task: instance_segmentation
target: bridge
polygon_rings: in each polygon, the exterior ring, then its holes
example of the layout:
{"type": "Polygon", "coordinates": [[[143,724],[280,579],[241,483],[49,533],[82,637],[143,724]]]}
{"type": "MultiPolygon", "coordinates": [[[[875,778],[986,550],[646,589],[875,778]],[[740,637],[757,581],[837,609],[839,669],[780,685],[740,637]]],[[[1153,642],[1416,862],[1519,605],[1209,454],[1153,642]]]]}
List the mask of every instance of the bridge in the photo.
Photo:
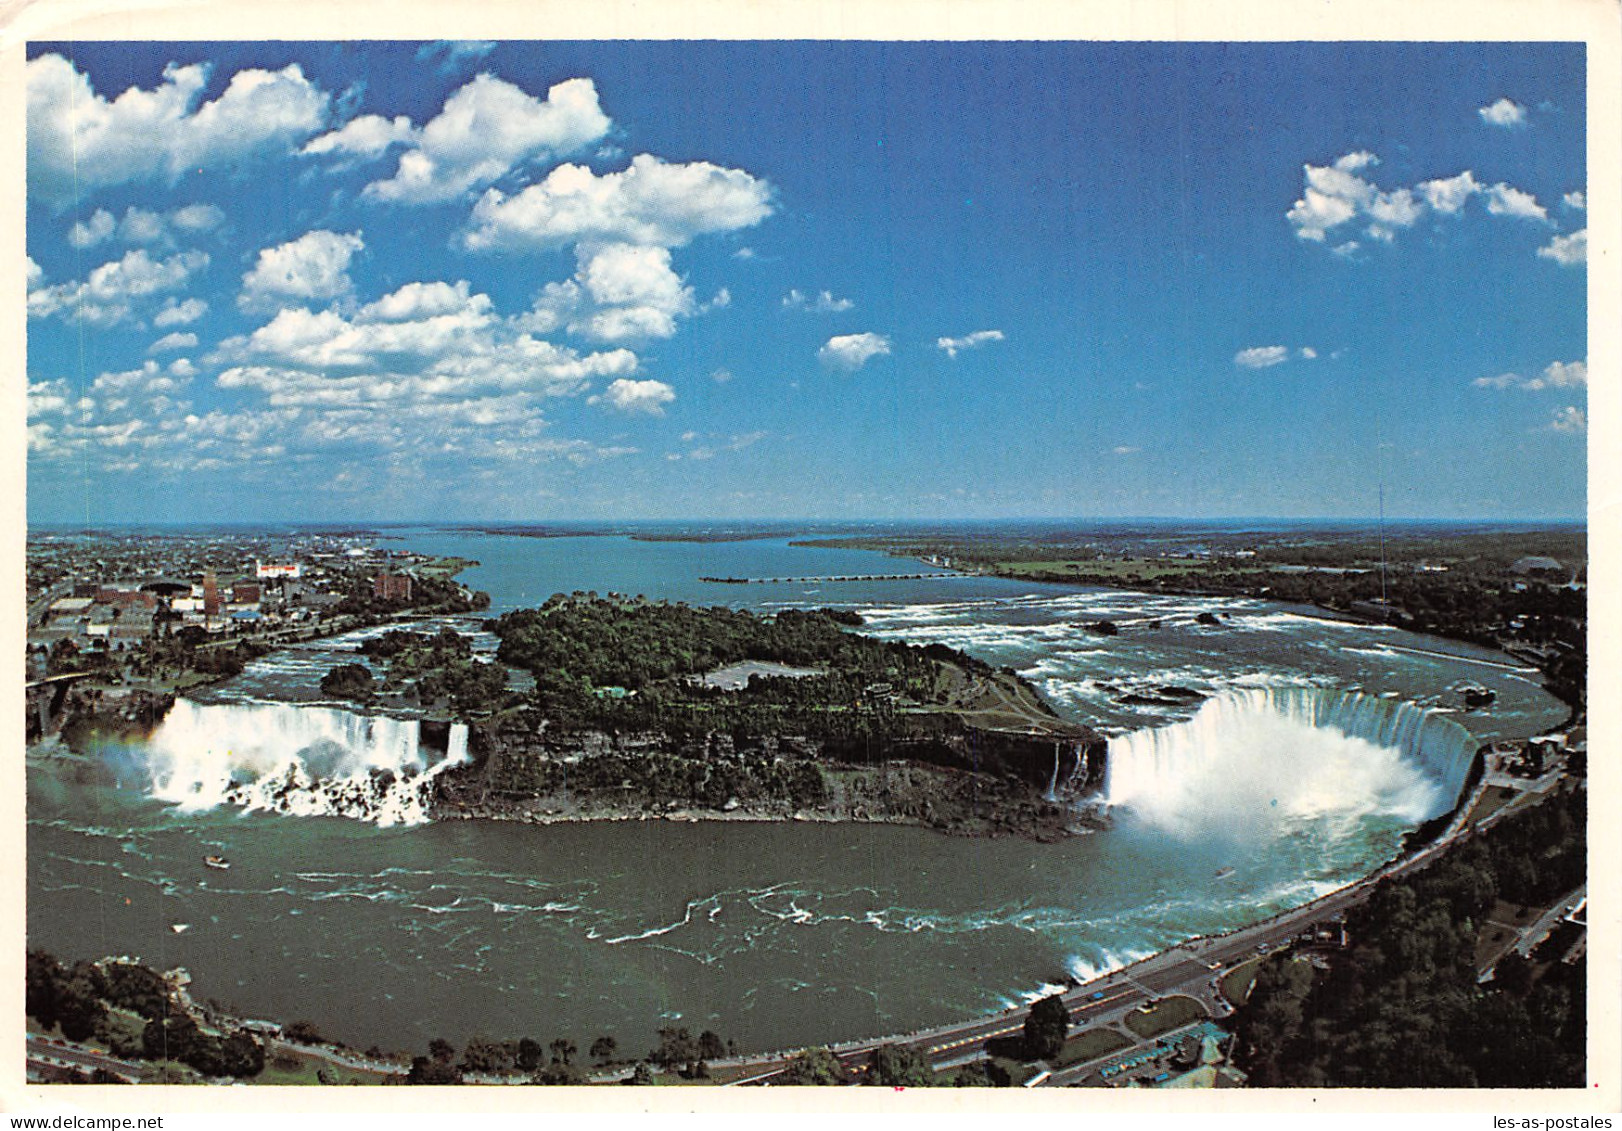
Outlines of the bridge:
{"type": "Polygon", "coordinates": [[[783,577],[766,577],[760,578],[700,576],[699,581],[707,583],[730,584],[785,584],[859,582],[912,580],[968,576],[957,572],[919,572],[900,574],[840,575],[783,577]]]}

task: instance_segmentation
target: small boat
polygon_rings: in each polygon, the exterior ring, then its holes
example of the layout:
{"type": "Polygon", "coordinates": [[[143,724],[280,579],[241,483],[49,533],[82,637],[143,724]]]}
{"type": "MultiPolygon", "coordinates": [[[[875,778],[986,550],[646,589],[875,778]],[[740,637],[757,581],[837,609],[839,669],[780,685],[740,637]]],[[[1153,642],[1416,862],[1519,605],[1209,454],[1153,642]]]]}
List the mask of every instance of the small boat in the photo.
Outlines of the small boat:
{"type": "Polygon", "coordinates": [[[209,855],[204,858],[205,865],[211,868],[222,870],[230,869],[230,862],[222,856],[218,855],[209,855]]]}
{"type": "Polygon", "coordinates": [[[1215,872],[1215,878],[1220,879],[1224,879],[1230,877],[1236,873],[1234,867],[1223,867],[1215,872]]]}
{"type": "Polygon", "coordinates": [[[180,934],[189,929],[189,924],[183,923],[173,923],[170,928],[173,933],[180,934]]]}

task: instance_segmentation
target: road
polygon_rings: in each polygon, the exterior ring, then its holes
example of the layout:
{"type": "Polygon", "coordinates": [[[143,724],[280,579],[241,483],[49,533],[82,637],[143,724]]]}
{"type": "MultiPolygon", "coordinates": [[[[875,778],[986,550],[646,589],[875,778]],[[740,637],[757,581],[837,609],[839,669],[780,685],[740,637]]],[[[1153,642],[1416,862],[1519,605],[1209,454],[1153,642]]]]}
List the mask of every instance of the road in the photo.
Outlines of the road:
{"type": "MultiPolygon", "coordinates": [[[[1072,1033],[1104,1025],[1131,1036],[1120,1024],[1133,1012],[1166,997],[1182,995],[1198,1000],[1212,1017],[1220,1018],[1232,1012],[1216,985],[1222,973],[1248,958],[1270,951],[1318,925],[1338,918],[1352,907],[1366,900],[1384,878],[1405,876],[1428,866],[1473,829],[1489,827],[1504,817],[1542,799],[1558,778],[1550,777],[1469,829],[1455,828],[1432,844],[1384,867],[1364,879],[1297,908],[1224,934],[1189,940],[1067,991],[1062,997],[1072,1019],[1072,1033]]],[[[981,1058],[986,1040],[1021,1032],[1028,1009],[1022,1006],[987,1017],[950,1024],[918,1032],[831,1046],[842,1062],[852,1066],[863,1063],[874,1049],[886,1043],[905,1044],[924,1051],[937,1071],[981,1058]]],[[[762,1070],[733,1082],[737,1084],[768,1084],[783,1071],[784,1057],[754,1058],[762,1070]]],[[[1054,1071],[1039,1086],[1067,1086],[1092,1072],[1096,1061],[1054,1071]]],[[[1128,1050],[1116,1050],[1108,1058],[1122,1055],[1128,1050]]]]}
{"type": "Polygon", "coordinates": [[[137,1083],[144,1079],[149,1066],[116,1058],[105,1052],[63,1040],[27,1033],[26,1038],[26,1063],[30,1072],[47,1068],[82,1070],[88,1073],[100,1068],[112,1073],[131,1083],[137,1083]]]}

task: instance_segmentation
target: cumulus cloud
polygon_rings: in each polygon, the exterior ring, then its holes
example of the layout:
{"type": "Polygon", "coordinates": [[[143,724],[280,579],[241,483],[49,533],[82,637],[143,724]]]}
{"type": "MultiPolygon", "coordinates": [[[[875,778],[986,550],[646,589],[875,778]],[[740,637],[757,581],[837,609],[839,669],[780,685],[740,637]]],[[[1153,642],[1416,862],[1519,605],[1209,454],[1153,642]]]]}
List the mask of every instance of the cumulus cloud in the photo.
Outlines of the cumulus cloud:
{"type": "Polygon", "coordinates": [[[861,369],[872,357],[890,354],[890,342],[885,336],[870,332],[836,336],[830,338],[818,353],[819,360],[831,367],[853,372],[861,369]]]}
{"type": "MultiPolygon", "coordinates": [[[[1304,165],[1304,194],[1285,215],[1300,239],[1328,245],[1331,231],[1338,233],[1353,222],[1364,222],[1362,234],[1383,243],[1392,243],[1400,232],[1412,227],[1429,212],[1441,215],[1460,214],[1471,197],[1484,197],[1488,214],[1547,222],[1547,212],[1532,194],[1504,183],[1483,186],[1468,169],[1451,177],[1423,181],[1414,186],[1384,190],[1360,174],[1378,164],[1378,158],[1364,150],[1345,155],[1328,166],[1304,165]]],[[[1360,247],[1356,240],[1338,242],[1331,250],[1348,259],[1360,247]]]]}
{"type": "Polygon", "coordinates": [[[211,75],[209,66],[169,64],[160,85],[148,91],[132,86],[110,100],[95,92],[87,76],[60,54],[45,54],[27,63],[27,168],[31,196],[57,208],[67,204],[84,192],[124,183],[152,180],[177,181],[184,173],[215,168],[235,168],[258,157],[285,152],[324,126],[331,97],[309,82],[295,63],[277,72],[251,68],[235,72],[218,98],[199,105],[198,100],[211,75]]]}
{"type": "Polygon", "coordinates": [[[165,352],[178,349],[185,349],[195,347],[198,343],[197,335],[189,332],[172,332],[159,339],[149,347],[148,352],[153,353],[165,352]]]}
{"type": "Polygon", "coordinates": [[[1587,256],[1587,233],[1585,228],[1566,235],[1555,235],[1549,244],[1538,249],[1537,256],[1550,259],[1562,266],[1567,267],[1585,265],[1587,256]]]}
{"type": "Polygon", "coordinates": [[[408,116],[400,115],[391,120],[378,115],[362,115],[351,120],[338,129],[319,136],[308,142],[300,152],[308,156],[336,155],[365,160],[381,157],[393,144],[414,144],[420,135],[408,116]]]}
{"type": "Polygon", "coordinates": [[[1489,377],[1476,378],[1472,383],[1476,388],[1516,388],[1533,391],[1549,388],[1563,388],[1586,387],[1588,373],[1585,360],[1571,362],[1553,362],[1544,369],[1540,375],[1527,378],[1512,372],[1489,377]]]}
{"type": "MultiPolygon", "coordinates": [[[[688,459],[700,461],[710,460],[721,454],[736,452],[747,449],[766,437],[768,433],[764,431],[755,431],[749,433],[734,435],[723,441],[704,444],[695,447],[685,453],[688,459]]],[[[682,434],[683,442],[690,442],[698,437],[696,433],[690,432],[682,434]]],[[[679,455],[673,456],[678,459],[683,458],[679,455]]]]}
{"type": "Polygon", "coordinates": [[[174,233],[199,234],[214,229],[224,222],[224,212],[212,205],[194,204],[164,214],[131,206],[118,221],[107,209],[97,209],[88,220],[75,222],[67,234],[68,243],[77,248],[86,249],[116,237],[126,243],[139,244],[172,243],[174,233]]]}
{"type": "Polygon", "coordinates": [[[473,225],[464,235],[465,246],[477,250],[547,249],[579,242],[618,243],[678,247],[701,235],[750,228],[772,213],[770,185],[741,170],[727,169],[702,161],[676,165],[644,153],[634,158],[627,169],[598,176],[582,165],[564,164],[551,171],[544,180],[511,196],[493,188],[484,194],[473,209],[473,225]]]}
{"type": "Polygon", "coordinates": [[[1506,97],[1501,97],[1489,105],[1479,108],[1478,112],[1485,123],[1499,127],[1506,128],[1524,125],[1526,121],[1526,108],[1506,97]]]}
{"type": "Polygon", "coordinates": [[[1315,360],[1318,356],[1317,351],[1311,347],[1301,347],[1298,352],[1298,356],[1304,360],[1315,360]]]}
{"type": "Polygon", "coordinates": [[[125,321],[145,299],[158,294],[181,289],[210,262],[209,255],[200,251],[187,251],[162,259],[154,259],[141,247],[125,254],[121,259],[102,264],[91,271],[84,282],[71,282],[29,290],[27,300],[29,317],[61,316],[100,327],[109,327],[125,321]]]}
{"type": "Polygon", "coordinates": [[[936,346],[947,354],[949,358],[955,359],[959,351],[977,348],[987,343],[1004,340],[1004,335],[1000,330],[984,330],[972,332],[960,338],[942,337],[937,339],[936,346]]]}
{"type": "Polygon", "coordinates": [[[1488,210],[1491,214],[1543,221],[1548,221],[1547,210],[1538,203],[1533,195],[1500,182],[1485,190],[1488,210]]]}
{"type": "Polygon", "coordinates": [[[1564,433],[1581,433],[1586,431],[1587,427],[1586,415],[1583,410],[1575,406],[1566,406],[1555,411],[1549,427],[1554,431],[1564,433]]]}
{"type": "Polygon", "coordinates": [[[1466,170],[1454,176],[1421,182],[1418,187],[1429,207],[1442,214],[1453,214],[1458,212],[1472,196],[1484,188],[1474,179],[1472,171],[1466,170]]]}
{"type": "Polygon", "coordinates": [[[840,313],[854,308],[854,302],[847,298],[837,298],[828,290],[824,290],[814,297],[809,297],[797,289],[791,289],[782,300],[782,306],[787,309],[813,313],[840,313]]]}
{"type": "Polygon", "coordinates": [[[403,204],[427,204],[452,200],[477,187],[490,184],[518,166],[537,160],[568,156],[605,136],[612,122],[601,110],[594,82],[584,78],[566,80],[551,87],[545,100],[534,98],[518,86],[483,73],[452,94],[439,113],[420,130],[414,147],[402,154],[394,176],[368,184],[363,195],[370,199],[403,204]]]}
{"type": "Polygon", "coordinates": [[[244,309],[272,309],[288,301],[299,302],[330,299],[349,293],[352,285],[347,273],[350,258],[365,246],[360,233],[338,233],[318,228],[286,243],[260,251],[254,267],[244,274],[238,305],[244,309]]]}
{"type": "Polygon", "coordinates": [[[587,355],[533,337],[514,322],[497,315],[488,296],[474,292],[466,281],[448,282],[412,282],[360,308],[349,318],[333,310],[311,311],[302,307],[285,308],[252,333],[224,340],[210,361],[227,367],[218,380],[222,387],[259,389],[276,405],[372,407],[429,404],[445,406],[474,395],[507,392],[546,397],[571,395],[584,390],[594,378],[629,376],[639,367],[635,353],[622,349],[587,355]]]}
{"type": "Polygon", "coordinates": [[[159,327],[165,327],[173,325],[184,325],[195,321],[208,311],[207,301],[195,298],[190,298],[180,302],[171,297],[165,301],[165,305],[153,317],[152,322],[159,327]]]}
{"type": "Polygon", "coordinates": [[[664,412],[664,405],[676,400],[675,390],[666,383],[655,380],[640,380],[621,378],[613,381],[601,396],[589,397],[589,403],[602,403],[623,412],[661,416],[664,412]]]}
{"type": "Polygon", "coordinates": [[[1577,190],[1563,195],[1563,203],[1569,208],[1581,211],[1586,209],[1586,193],[1581,190],[1577,190]]]}
{"type": "Polygon", "coordinates": [[[1234,363],[1241,368],[1258,369],[1273,366],[1287,361],[1290,356],[1290,348],[1282,345],[1252,347],[1240,350],[1234,357],[1234,363]]]}
{"type": "MultiPolygon", "coordinates": [[[[577,270],[573,279],[546,285],[538,294],[526,323],[529,328],[542,333],[564,326],[570,332],[602,343],[667,338],[675,333],[678,319],[700,311],[692,290],[673,269],[669,250],[662,247],[626,244],[583,245],[577,249],[577,270]]],[[[710,306],[725,306],[731,298],[723,289],[710,306]]]]}

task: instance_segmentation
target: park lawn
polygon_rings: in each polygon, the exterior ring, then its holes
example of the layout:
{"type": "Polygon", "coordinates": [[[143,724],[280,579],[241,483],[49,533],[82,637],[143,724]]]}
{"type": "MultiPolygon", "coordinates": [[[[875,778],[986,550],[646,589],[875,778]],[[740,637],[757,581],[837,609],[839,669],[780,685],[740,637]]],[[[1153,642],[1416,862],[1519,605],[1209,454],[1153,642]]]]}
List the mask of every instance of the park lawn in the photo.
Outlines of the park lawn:
{"type": "Polygon", "coordinates": [[[248,1080],[250,1084],[263,1085],[317,1086],[323,1083],[318,1074],[324,1069],[328,1082],[335,1084],[380,1084],[391,1078],[383,1074],[336,1065],[316,1055],[281,1046],[273,1050],[267,1049],[265,1066],[259,1075],[248,1080]]]}
{"type": "Polygon", "coordinates": [[[1068,1039],[1056,1058],[1050,1062],[1056,1070],[1089,1061],[1127,1047],[1133,1043],[1122,1034],[1108,1028],[1095,1028],[1083,1032],[1068,1039]]]}
{"type": "Polygon", "coordinates": [[[1243,1004],[1251,989],[1262,961],[1262,958],[1253,958],[1227,971],[1222,977],[1220,983],[1220,991],[1229,1002],[1236,1006],[1243,1004]]]}
{"type": "Polygon", "coordinates": [[[1127,1028],[1144,1039],[1150,1039],[1207,1017],[1207,1012],[1199,1002],[1192,998],[1180,995],[1167,998],[1144,1010],[1138,1010],[1126,1017],[1125,1022],[1127,1028]]]}

